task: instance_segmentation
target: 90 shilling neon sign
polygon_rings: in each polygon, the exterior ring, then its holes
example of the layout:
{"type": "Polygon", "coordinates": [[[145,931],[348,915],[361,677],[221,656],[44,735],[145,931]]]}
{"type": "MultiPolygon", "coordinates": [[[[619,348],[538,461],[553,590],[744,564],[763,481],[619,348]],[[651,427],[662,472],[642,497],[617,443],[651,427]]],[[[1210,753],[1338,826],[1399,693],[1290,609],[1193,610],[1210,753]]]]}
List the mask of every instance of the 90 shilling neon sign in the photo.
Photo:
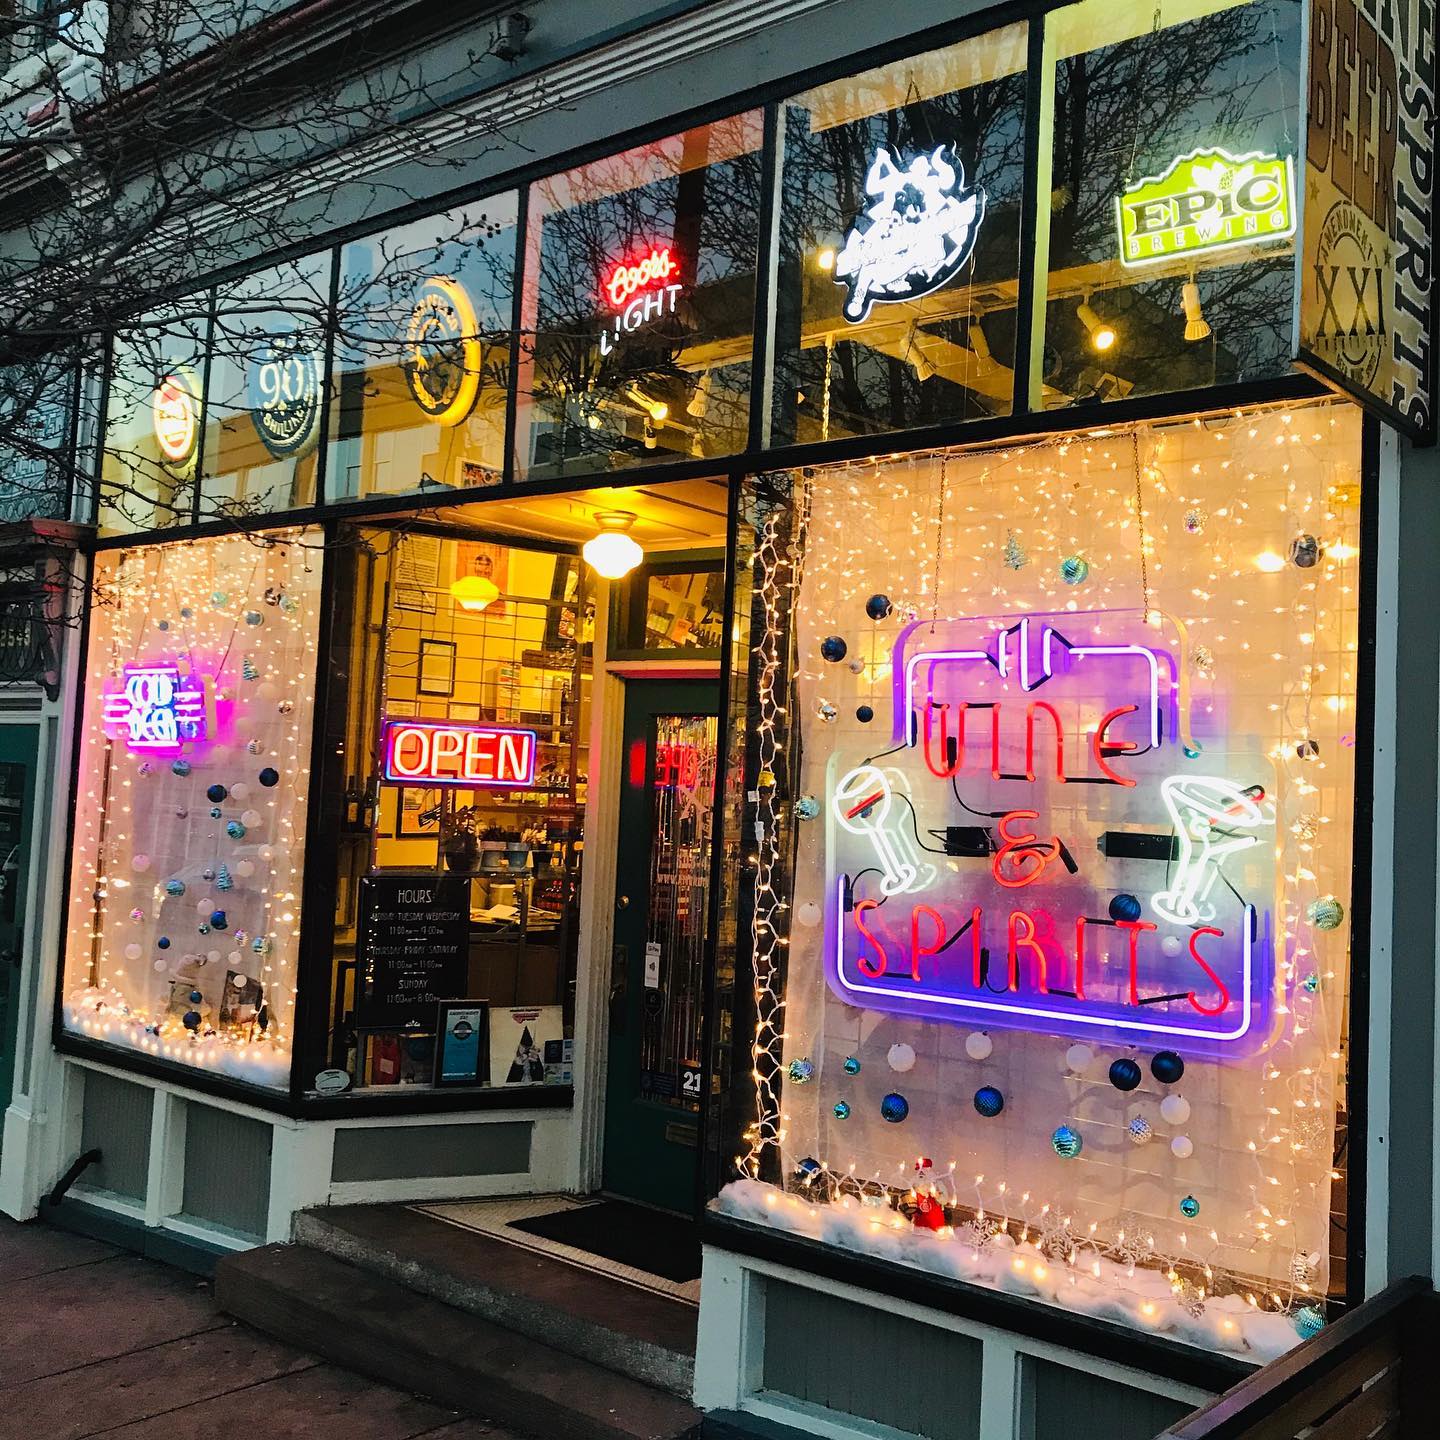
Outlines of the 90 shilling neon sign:
{"type": "Polygon", "coordinates": [[[1258,746],[1215,737],[1182,746],[1177,663],[1136,611],[1106,611],[1000,620],[917,622],[900,633],[893,656],[894,732],[873,756],[832,756],[827,777],[825,932],[828,982],[846,1004],[939,1020],[1178,1046],[1193,1055],[1217,1058],[1254,1052],[1268,1042],[1275,1006],[1273,814],[1262,781],[1271,764],[1258,746]]]}

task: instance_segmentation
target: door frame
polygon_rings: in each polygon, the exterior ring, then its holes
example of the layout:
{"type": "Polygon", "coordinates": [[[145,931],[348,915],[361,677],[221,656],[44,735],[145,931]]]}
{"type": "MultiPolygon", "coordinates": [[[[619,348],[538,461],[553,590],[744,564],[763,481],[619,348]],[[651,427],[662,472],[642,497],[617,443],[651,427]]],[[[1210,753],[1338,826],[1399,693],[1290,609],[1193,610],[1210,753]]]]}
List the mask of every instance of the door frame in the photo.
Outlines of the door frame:
{"type": "MultiPolygon", "coordinates": [[[[589,759],[592,781],[588,787],[584,824],[587,850],[580,895],[579,933],[585,937],[578,957],[575,1012],[576,1094],[572,1117],[572,1157],[566,1163],[566,1187],[580,1194],[598,1193],[602,1177],[609,1028],[609,992],[617,870],[615,845],[606,842],[618,828],[626,684],[633,680],[707,680],[721,685],[721,662],[676,659],[612,661],[597,654],[593,672],[589,759]]],[[[608,634],[610,606],[615,586],[597,586],[595,628],[597,647],[608,634]]]]}

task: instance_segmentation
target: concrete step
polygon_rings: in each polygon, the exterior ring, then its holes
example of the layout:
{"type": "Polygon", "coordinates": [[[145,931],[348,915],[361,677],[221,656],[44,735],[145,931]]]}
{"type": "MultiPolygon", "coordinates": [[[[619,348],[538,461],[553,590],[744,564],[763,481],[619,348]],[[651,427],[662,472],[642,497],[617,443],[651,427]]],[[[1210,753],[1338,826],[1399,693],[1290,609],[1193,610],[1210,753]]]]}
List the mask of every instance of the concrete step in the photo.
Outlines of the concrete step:
{"type": "Polygon", "coordinates": [[[426,1295],[688,1401],[692,1395],[697,1313],[692,1305],[435,1218],[402,1205],[359,1205],[321,1208],[295,1217],[294,1240],[426,1295]]]}
{"type": "Polygon", "coordinates": [[[361,1374],[383,1380],[528,1435],[554,1440],[691,1440],[700,1434],[700,1413],[677,1398],[427,1296],[377,1274],[301,1245],[271,1245],[224,1257],[216,1268],[216,1298],[222,1309],[250,1325],[361,1374]]]}

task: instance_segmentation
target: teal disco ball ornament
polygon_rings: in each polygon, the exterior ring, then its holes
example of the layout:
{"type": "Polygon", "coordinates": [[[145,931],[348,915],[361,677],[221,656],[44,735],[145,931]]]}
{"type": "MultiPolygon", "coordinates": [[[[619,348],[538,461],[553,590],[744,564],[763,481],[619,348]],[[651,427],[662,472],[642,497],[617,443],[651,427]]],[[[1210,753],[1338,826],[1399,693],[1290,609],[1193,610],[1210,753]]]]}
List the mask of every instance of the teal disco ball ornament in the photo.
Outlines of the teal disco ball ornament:
{"type": "Polygon", "coordinates": [[[1068,1125],[1061,1125],[1052,1133],[1051,1144],[1056,1154],[1062,1158],[1069,1159],[1077,1157],[1083,1149],[1083,1141],[1081,1135],[1068,1125]]]}
{"type": "Polygon", "coordinates": [[[1311,1338],[1320,1332],[1325,1326],[1325,1317],[1319,1307],[1314,1305],[1307,1305],[1293,1313],[1292,1322],[1302,1340],[1311,1338]]]}
{"type": "Polygon", "coordinates": [[[1070,555],[1061,560],[1059,568],[1061,579],[1068,585],[1075,586],[1083,583],[1088,577],[1090,573],[1090,565],[1081,555],[1070,555]]]}

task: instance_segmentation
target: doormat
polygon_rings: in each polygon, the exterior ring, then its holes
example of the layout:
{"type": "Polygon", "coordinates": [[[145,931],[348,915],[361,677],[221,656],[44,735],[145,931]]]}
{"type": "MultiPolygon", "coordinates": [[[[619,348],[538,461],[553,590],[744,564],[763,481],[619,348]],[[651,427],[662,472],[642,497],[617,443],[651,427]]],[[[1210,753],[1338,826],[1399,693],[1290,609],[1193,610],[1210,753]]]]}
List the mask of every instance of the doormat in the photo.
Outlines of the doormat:
{"type": "Polygon", "coordinates": [[[618,1201],[604,1200],[592,1204],[574,1206],[537,1216],[509,1221],[508,1226],[680,1283],[699,1279],[701,1272],[701,1242],[696,1221],[618,1201]]]}

